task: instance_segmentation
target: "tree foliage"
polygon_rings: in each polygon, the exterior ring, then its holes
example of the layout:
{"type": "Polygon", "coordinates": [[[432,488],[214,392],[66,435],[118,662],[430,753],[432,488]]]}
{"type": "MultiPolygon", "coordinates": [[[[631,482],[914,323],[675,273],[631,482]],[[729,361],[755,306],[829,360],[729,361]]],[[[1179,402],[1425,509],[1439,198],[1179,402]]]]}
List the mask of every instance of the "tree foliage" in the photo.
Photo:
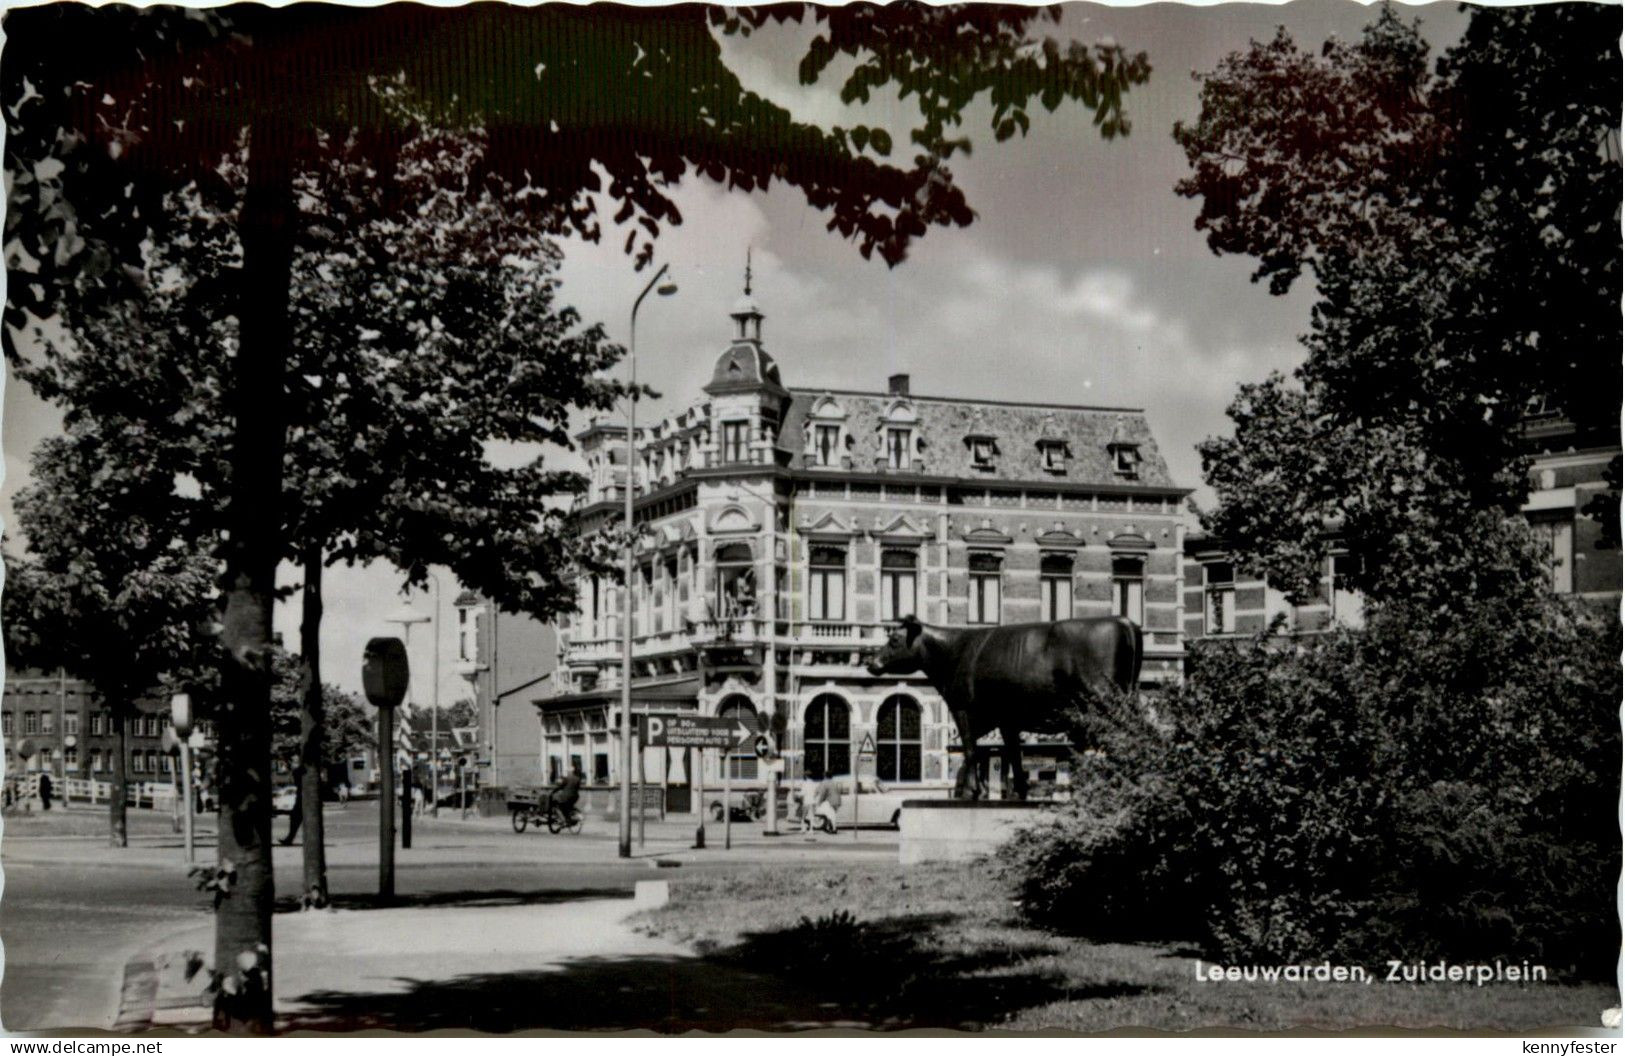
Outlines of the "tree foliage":
{"type": "MultiPolygon", "coordinates": [[[[373,717],[354,695],[328,682],[321,685],[323,705],[322,765],[326,768],[344,764],[354,755],[373,746],[375,738],[373,717]]],[[[273,756],[282,761],[291,769],[300,765],[303,740],[300,729],[302,708],[306,687],[307,669],[297,654],[284,652],[273,661],[276,678],[272,695],[272,715],[273,756]]]]}
{"type": "Polygon", "coordinates": [[[1176,190],[1203,203],[1197,222],[1215,252],[1252,256],[1273,293],[1283,293],[1307,270],[1318,291],[1303,363],[1291,381],[1278,375],[1244,387],[1229,410],[1235,435],[1201,444],[1205,476],[1220,498],[1206,523],[1297,596],[1308,593],[1328,527],[1367,558],[1361,585],[1380,599],[1452,577],[1457,585],[1480,574],[1475,550],[1451,536],[1487,530],[1481,512],[1516,513],[1529,490],[1520,425],[1532,399],[1548,398],[1586,433],[1618,436],[1620,202],[1618,8],[1556,3],[1537,7],[1473,8],[1466,36],[1430,69],[1428,49],[1417,29],[1386,6],[1358,43],[1328,42],[1316,55],[1299,47],[1285,32],[1228,58],[1202,80],[1202,116],[1174,130],[1192,168],[1176,190]]]}
{"type": "Polygon", "coordinates": [[[1076,800],[1053,829],[1038,829],[1016,840],[1008,870],[1026,913],[1049,925],[1111,938],[1196,940],[1207,955],[1226,963],[1346,963],[1379,967],[1387,960],[1546,964],[1556,978],[1612,978],[1619,938],[1613,895],[1620,865],[1613,779],[1620,747],[1617,711],[1621,683],[1619,622],[1537,590],[1480,600],[1444,628],[1410,601],[1390,601],[1363,632],[1340,631],[1288,649],[1268,634],[1244,642],[1210,641],[1193,648],[1187,680],[1157,700],[1158,727],[1129,718],[1081,731],[1079,742],[1100,747],[1078,766],[1076,800]]]}
{"type": "Polygon", "coordinates": [[[16,525],[26,540],[27,550],[7,556],[2,612],[9,664],[65,669],[86,680],[110,711],[120,741],[113,763],[114,796],[110,802],[110,835],[115,846],[125,845],[126,721],[137,712],[137,700],[154,692],[188,688],[215,664],[218,566],[207,549],[192,545],[174,528],[177,515],[169,498],[174,479],[151,454],[141,430],[126,417],[73,417],[64,435],[48,438],[33,453],[31,482],[15,496],[16,525]]]}

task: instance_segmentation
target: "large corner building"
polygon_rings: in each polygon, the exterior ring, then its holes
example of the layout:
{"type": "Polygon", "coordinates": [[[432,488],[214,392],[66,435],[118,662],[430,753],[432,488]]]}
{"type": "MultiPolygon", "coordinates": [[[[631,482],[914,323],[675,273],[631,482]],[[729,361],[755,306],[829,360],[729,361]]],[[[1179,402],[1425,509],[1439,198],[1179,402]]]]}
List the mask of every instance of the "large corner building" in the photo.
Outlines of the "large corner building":
{"type": "MultiPolygon", "coordinates": [[[[1172,480],[1145,416],[1139,409],[986,400],[970,395],[914,393],[908,375],[895,375],[874,390],[795,388],[763,344],[763,317],[747,292],[732,312],[732,333],[699,400],[682,413],[636,432],[634,464],[626,465],[624,423],[597,420],[578,436],[592,483],[575,520],[583,533],[620,526],[625,488],[634,488],[638,536],[633,587],[633,711],[743,716],[775,729],[791,780],[856,772],[858,750],[873,745],[874,775],[887,784],[935,789],[952,784],[964,759],[986,767],[988,744],[966,754],[943,703],[922,677],[870,676],[861,660],[882,642],[889,622],[912,613],[929,623],[964,626],[1124,614],[1145,628],[1144,681],[1176,678],[1182,661],[1180,614],[1182,517],[1187,491],[1172,480]]],[[[559,667],[532,698],[540,719],[540,770],[547,781],[579,764],[591,788],[618,782],[622,618],[617,580],[607,577],[580,580],[578,613],[558,628],[559,667]]],[[[644,778],[664,787],[669,810],[699,809],[695,793],[724,779],[716,752],[649,749],[640,763],[644,778]]],[[[762,780],[753,754],[725,762],[736,788],[762,780]]],[[[1052,778],[1055,762],[1034,751],[1034,779],[1052,778]]]]}

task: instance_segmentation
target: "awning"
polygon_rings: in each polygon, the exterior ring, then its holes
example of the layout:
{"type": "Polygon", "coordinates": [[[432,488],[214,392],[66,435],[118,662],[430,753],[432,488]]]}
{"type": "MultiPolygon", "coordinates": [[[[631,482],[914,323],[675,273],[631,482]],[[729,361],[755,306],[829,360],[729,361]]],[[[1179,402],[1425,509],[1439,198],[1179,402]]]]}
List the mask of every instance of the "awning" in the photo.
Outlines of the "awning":
{"type": "MultiPolygon", "coordinates": [[[[632,688],[632,700],[634,708],[680,704],[697,705],[699,678],[696,674],[682,677],[657,680],[634,681],[632,688]]],[[[622,690],[618,685],[581,692],[534,699],[532,703],[541,711],[546,711],[597,704],[619,704],[622,690]]]]}

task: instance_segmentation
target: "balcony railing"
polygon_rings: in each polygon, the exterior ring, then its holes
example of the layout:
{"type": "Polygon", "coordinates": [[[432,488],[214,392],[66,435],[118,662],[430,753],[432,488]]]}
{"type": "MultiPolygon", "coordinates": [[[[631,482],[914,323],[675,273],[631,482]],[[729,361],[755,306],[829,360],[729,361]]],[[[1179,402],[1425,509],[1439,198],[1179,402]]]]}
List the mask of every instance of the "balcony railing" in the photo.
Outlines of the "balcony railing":
{"type": "MultiPolygon", "coordinates": [[[[754,644],[766,641],[771,633],[779,643],[840,647],[877,648],[885,642],[888,627],[875,623],[820,621],[796,623],[793,634],[788,620],[772,620],[757,616],[741,616],[731,619],[684,622],[683,628],[634,636],[634,653],[638,655],[665,653],[706,645],[754,644]]],[[[620,656],[621,642],[618,637],[571,640],[565,647],[566,663],[594,663],[620,656]]]]}

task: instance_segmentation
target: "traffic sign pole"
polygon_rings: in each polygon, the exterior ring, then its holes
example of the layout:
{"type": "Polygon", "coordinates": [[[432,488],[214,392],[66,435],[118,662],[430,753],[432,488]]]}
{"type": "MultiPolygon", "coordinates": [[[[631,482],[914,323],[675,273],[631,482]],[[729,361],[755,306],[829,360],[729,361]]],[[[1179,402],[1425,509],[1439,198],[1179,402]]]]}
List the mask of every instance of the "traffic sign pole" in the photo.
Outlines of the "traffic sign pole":
{"type": "Polygon", "coordinates": [[[724,786],[724,829],[725,835],[724,850],[731,850],[731,773],[729,751],[725,749],[720,755],[723,770],[724,786]]]}
{"type": "Polygon", "coordinates": [[[646,813],[646,790],[647,786],[645,757],[646,753],[646,746],[642,740],[641,727],[637,739],[638,763],[638,845],[641,850],[645,845],[646,813]]]}

